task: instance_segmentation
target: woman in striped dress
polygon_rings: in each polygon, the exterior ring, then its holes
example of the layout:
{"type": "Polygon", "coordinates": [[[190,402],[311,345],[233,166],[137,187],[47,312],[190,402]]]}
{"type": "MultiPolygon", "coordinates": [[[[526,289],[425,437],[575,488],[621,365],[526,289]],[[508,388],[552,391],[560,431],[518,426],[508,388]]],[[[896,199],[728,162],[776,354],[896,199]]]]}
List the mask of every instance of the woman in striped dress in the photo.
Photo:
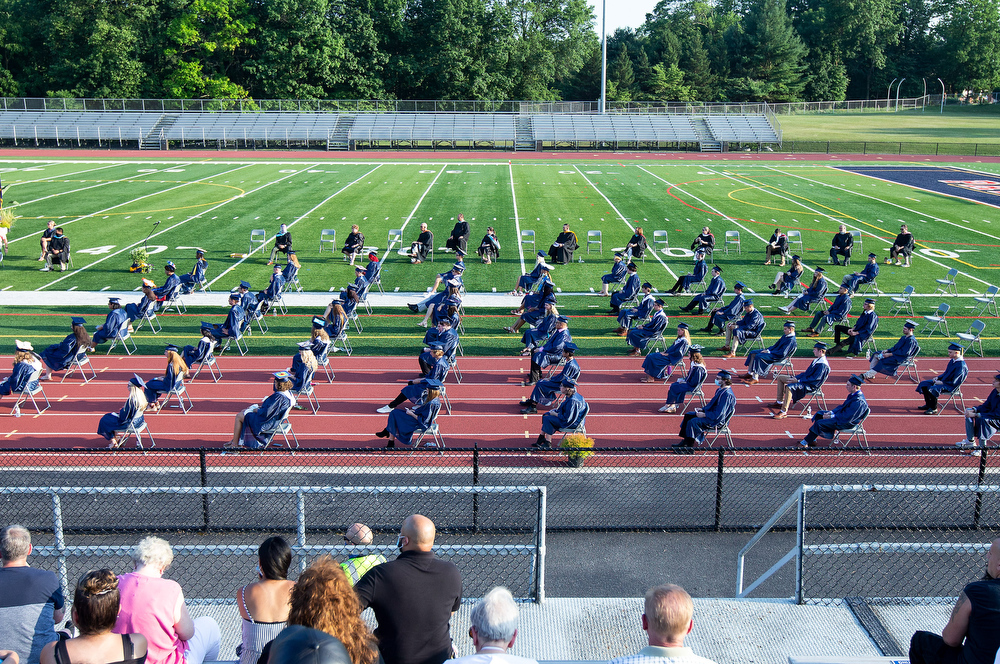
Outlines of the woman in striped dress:
{"type": "Polygon", "coordinates": [[[237,649],[240,664],[256,664],[265,645],[275,638],[286,625],[290,607],[290,597],[294,582],[286,579],[292,556],[290,547],[282,537],[276,536],[263,541],[258,550],[257,580],[240,588],[236,594],[237,606],[241,616],[242,642],[237,649]]]}

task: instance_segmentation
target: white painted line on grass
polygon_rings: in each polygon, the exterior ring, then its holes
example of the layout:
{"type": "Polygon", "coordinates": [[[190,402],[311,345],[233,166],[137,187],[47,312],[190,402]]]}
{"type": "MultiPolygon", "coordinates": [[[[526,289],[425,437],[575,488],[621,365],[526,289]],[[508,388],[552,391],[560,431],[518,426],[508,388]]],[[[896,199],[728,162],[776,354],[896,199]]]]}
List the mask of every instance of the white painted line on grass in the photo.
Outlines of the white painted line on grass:
{"type": "MultiPolygon", "coordinates": [[[[402,233],[413,218],[418,208],[437,180],[444,171],[450,164],[430,164],[433,165],[440,166],[440,169],[425,191],[420,197],[409,215],[405,220],[400,230],[400,248],[403,248],[402,233]]],[[[384,262],[389,253],[390,248],[388,246],[382,258],[384,262]]]]}
{"type": "Polygon", "coordinates": [[[512,165],[509,161],[508,165],[510,177],[511,192],[513,204],[515,224],[516,238],[518,244],[520,263],[521,274],[525,274],[526,270],[525,261],[523,250],[523,246],[521,242],[521,231],[519,221],[519,217],[514,186],[514,182],[512,169],[512,165]]]}

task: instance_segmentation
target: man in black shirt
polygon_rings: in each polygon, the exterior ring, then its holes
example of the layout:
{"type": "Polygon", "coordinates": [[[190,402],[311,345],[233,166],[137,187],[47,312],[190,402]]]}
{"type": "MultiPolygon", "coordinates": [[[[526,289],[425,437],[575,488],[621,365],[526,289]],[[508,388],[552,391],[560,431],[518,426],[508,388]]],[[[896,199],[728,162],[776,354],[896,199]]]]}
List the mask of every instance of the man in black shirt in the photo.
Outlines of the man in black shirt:
{"type": "Polygon", "coordinates": [[[853,244],[853,235],[847,231],[846,225],[840,224],[838,233],[834,235],[830,252],[830,258],[833,264],[839,265],[839,255],[845,256],[845,266],[851,256],[853,244]]]}
{"type": "Polygon", "coordinates": [[[435,524],[425,516],[414,514],[404,520],[397,542],[402,553],[394,560],[377,566],[368,571],[354,587],[362,609],[372,607],[378,624],[375,634],[379,641],[379,649],[385,664],[441,664],[454,655],[450,633],[450,617],[460,607],[462,591],[461,574],[453,563],[439,559],[432,552],[435,536],[435,524]]]}
{"type": "Polygon", "coordinates": [[[960,595],[949,620],[941,635],[923,631],[916,632],[911,640],[909,654],[911,664],[992,664],[1000,646],[1000,537],[992,542],[988,556],[986,573],[981,580],[967,584],[960,595]]]}

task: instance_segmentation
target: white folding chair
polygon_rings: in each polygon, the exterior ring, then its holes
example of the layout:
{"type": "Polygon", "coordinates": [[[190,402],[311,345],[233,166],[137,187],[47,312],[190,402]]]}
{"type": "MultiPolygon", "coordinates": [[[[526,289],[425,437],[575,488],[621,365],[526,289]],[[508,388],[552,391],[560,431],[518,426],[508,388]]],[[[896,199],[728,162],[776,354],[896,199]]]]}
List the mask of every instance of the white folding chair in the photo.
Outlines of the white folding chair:
{"type": "Polygon", "coordinates": [[[535,230],[521,230],[520,237],[520,245],[523,250],[529,243],[531,246],[532,256],[537,250],[535,244],[535,230]]]}
{"type": "Polygon", "coordinates": [[[934,294],[940,293],[945,294],[958,295],[957,290],[956,280],[958,273],[958,269],[952,268],[947,273],[945,278],[940,278],[935,280],[938,285],[938,287],[934,294]]]}
{"type": "Polygon", "coordinates": [[[794,376],[794,369],[792,359],[792,357],[787,357],[773,363],[770,368],[772,376],[771,384],[776,383],[778,378],[783,372],[790,376],[794,376]]]}
{"type": "Polygon", "coordinates": [[[872,281],[862,284],[861,285],[858,294],[864,295],[869,293],[878,295],[882,292],[879,288],[877,283],[877,279],[873,279],[872,281]]]}
{"type": "Polygon", "coordinates": [[[745,345],[745,355],[746,357],[755,346],[759,346],[761,350],[765,349],[763,338],[763,334],[766,329],[766,324],[755,337],[743,342],[745,345]]]}
{"type": "Polygon", "coordinates": [[[653,233],[652,250],[655,252],[660,251],[665,253],[669,247],[668,242],[668,232],[665,230],[654,230],[653,233]]]}
{"type": "Polygon", "coordinates": [[[134,326],[134,331],[138,332],[144,323],[148,323],[151,330],[154,335],[162,331],[162,326],[159,322],[153,307],[148,308],[134,326]]]}
{"type": "Polygon", "coordinates": [[[85,350],[76,354],[69,367],[60,382],[65,382],[66,378],[78,368],[83,378],[83,383],[86,384],[91,380],[97,378],[97,373],[90,361],[89,355],[85,350]],[[88,377],[86,373],[85,367],[89,367],[92,373],[92,377],[88,377]]]}
{"type": "Polygon", "coordinates": [[[955,409],[960,413],[964,413],[966,407],[963,394],[962,395],[961,384],[954,389],[955,390],[942,392],[942,394],[946,394],[950,397],[942,404],[939,404],[937,415],[941,415],[946,409],[949,404],[954,404],[955,409]]]}
{"type": "Polygon", "coordinates": [[[864,428],[864,423],[870,414],[870,410],[857,425],[848,429],[840,430],[836,431],[831,442],[831,447],[835,445],[840,445],[845,450],[853,439],[857,439],[859,446],[867,451],[870,449],[867,438],[867,434],[864,428]],[[841,437],[847,435],[846,439],[841,437]]]}
{"type": "Polygon", "coordinates": [[[725,231],[724,244],[725,253],[728,255],[730,245],[735,246],[737,254],[741,255],[741,244],[739,231],[735,230],[728,231],[725,231]]]}
{"type": "Polygon", "coordinates": [[[1000,310],[998,310],[997,299],[1000,289],[996,286],[989,286],[983,296],[972,298],[977,304],[971,315],[974,316],[980,316],[986,314],[996,317],[1000,317],[1000,310]]]}
{"type": "Polygon", "coordinates": [[[353,349],[347,333],[349,322],[348,323],[338,336],[332,341],[332,346],[331,351],[335,351],[337,343],[341,343],[347,356],[352,356],[353,349]]]}
{"type": "Polygon", "coordinates": [[[950,336],[947,319],[946,317],[952,305],[945,303],[941,303],[936,311],[933,315],[927,315],[923,316],[924,320],[934,324],[927,336],[929,337],[933,335],[935,331],[940,330],[943,326],[943,332],[946,336],[950,336]]]}
{"type": "Polygon", "coordinates": [[[894,304],[893,309],[886,314],[890,317],[899,313],[905,312],[912,316],[914,315],[911,299],[911,297],[914,292],[914,287],[908,284],[904,289],[900,296],[891,296],[890,299],[894,304]]]}
{"type": "Polygon", "coordinates": [[[320,408],[320,404],[314,393],[314,388],[312,382],[314,375],[314,370],[307,370],[304,379],[302,389],[293,392],[297,400],[304,396],[306,397],[313,414],[317,414],[320,408]]]}
{"type": "Polygon", "coordinates": [[[587,230],[587,253],[590,253],[592,245],[598,245],[601,254],[603,254],[603,249],[602,232],[599,230],[587,230]]]}
{"type": "Polygon", "coordinates": [[[804,247],[802,239],[801,231],[797,230],[789,230],[786,235],[788,242],[789,251],[791,251],[792,247],[797,244],[799,248],[799,254],[804,253],[804,247]]]}
{"type": "Polygon", "coordinates": [[[137,347],[128,330],[126,324],[116,333],[110,337],[111,343],[106,354],[109,355],[119,343],[124,347],[128,355],[130,355],[138,351],[137,347]],[[131,343],[131,348],[129,348],[129,343],[131,343]]]}
{"type": "Polygon", "coordinates": [[[716,427],[711,428],[707,430],[705,438],[698,445],[699,447],[707,442],[707,447],[712,448],[720,437],[723,437],[725,442],[730,449],[735,449],[734,442],[728,424],[732,417],[728,418],[730,419],[716,427]],[[711,432],[715,434],[709,442],[707,433],[711,432]]]}
{"type": "Polygon", "coordinates": [[[975,320],[970,326],[966,333],[958,333],[957,336],[961,341],[966,342],[963,353],[971,348],[979,357],[984,357],[981,340],[981,335],[985,328],[985,323],[979,320],[975,320]]]}
{"type": "Polygon", "coordinates": [[[435,417],[434,421],[425,429],[417,429],[412,433],[417,437],[413,439],[412,450],[420,447],[429,448],[437,448],[439,451],[445,449],[445,444],[435,417]],[[421,444],[426,434],[431,433],[433,442],[429,442],[421,444]]]}
{"type": "Polygon", "coordinates": [[[801,403],[800,415],[805,414],[811,403],[816,402],[818,407],[822,410],[828,410],[827,404],[823,390],[826,380],[824,380],[824,383],[808,394],[809,399],[804,399],[801,403]]]}
{"type": "Polygon", "coordinates": [[[163,404],[163,408],[167,407],[172,396],[176,396],[178,403],[184,414],[187,414],[188,410],[193,407],[193,402],[190,397],[182,380],[177,382],[170,390],[166,392],[166,397],[163,404]],[[187,403],[184,402],[186,398],[187,403]]]}
{"type": "Polygon", "coordinates": [[[393,246],[398,243],[402,249],[402,229],[389,229],[387,236],[387,252],[392,250],[393,246]]]}
{"type": "Polygon", "coordinates": [[[250,239],[248,251],[248,255],[254,251],[254,244],[258,245],[262,249],[266,245],[267,241],[266,229],[252,229],[250,235],[250,239]]]}
{"type": "Polygon", "coordinates": [[[683,407],[678,414],[683,415],[687,409],[693,402],[695,397],[698,397],[702,408],[706,406],[707,404],[702,388],[703,387],[699,387],[692,391],[684,403],[683,407]]]}
{"type": "Polygon", "coordinates": [[[44,391],[42,382],[38,382],[33,390],[30,387],[32,383],[38,381],[41,374],[41,367],[32,373],[24,389],[19,392],[10,414],[20,413],[20,406],[30,400],[39,415],[49,409],[51,405],[44,391]],[[41,408],[38,401],[34,397],[40,394],[46,404],[45,408],[41,408]]]}
{"type": "Polygon", "coordinates": [[[110,448],[114,450],[122,448],[127,442],[130,436],[134,436],[136,440],[136,445],[137,449],[145,449],[142,440],[141,434],[145,432],[150,441],[149,450],[156,446],[154,438],[149,431],[142,413],[131,421],[126,427],[119,429],[115,429],[114,432],[124,432],[124,437],[120,439],[119,444],[110,448]]]}
{"type": "Polygon", "coordinates": [[[319,242],[319,253],[322,253],[324,244],[329,244],[331,245],[330,249],[331,253],[335,253],[336,249],[336,229],[322,229],[321,232],[319,242]]]}
{"type": "Polygon", "coordinates": [[[278,433],[282,434],[286,446],[289,450],[293,449],[288,437],[290,433],[295,444],[295,449],[299,448],[299,444],[293,430],[289,420],[290,408],[284,412],[283,416],[276,425],[268,429],[261,429],[258,435],[254,437],[248,426],[244,428],[244,439],[248,436],[255,439],[262,446],[256,449],[262,450],[266,450],[271,444],[278,433]]]}
{"type": "Polygon", "coordinates": [[[222,371],[218,364],[214,355],[214,350],[210,350],[206,357],[199,361],[199,360],[192,362],[192,367],[197,364],[197,370],[194,372],[189,380],[194,381],[205,366],[209,367],[213,382],[218,382],[222,377],[222,371]],[[216,369],[218,369],[218,378],[215,374],[216,369]]]}
{"type": "MultiPolygon", "coordinates": [[[[860,255],[863,251],[863,243],[862,232],[859,230],[851,230],[850,233],[853,239],[853,242],[851,250],[852,257],[856,251],[860,255]]],[[[850,263],[851,258],[850,256],[845,259],[845,265],[850,263]]]]}
{"type": "MultiPolygon", "coordinates": [[[[229,349],[231,344],[234,342],[242,357],[248,352],[248,345],[244,338],[244,332],[241,330],[234,336],[225,337],[225,342],[223,346],[219,351],[219,355],[222,355],[225,351],[229,349]]],[[[249,320],[247,324],[249,325],[249,320]]]]}

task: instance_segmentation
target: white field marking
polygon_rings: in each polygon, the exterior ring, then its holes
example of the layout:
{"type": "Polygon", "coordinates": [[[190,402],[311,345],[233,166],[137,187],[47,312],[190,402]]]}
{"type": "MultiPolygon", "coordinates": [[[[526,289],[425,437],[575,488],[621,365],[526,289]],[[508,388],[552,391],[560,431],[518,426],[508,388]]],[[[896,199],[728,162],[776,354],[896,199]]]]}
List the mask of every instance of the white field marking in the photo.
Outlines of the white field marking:
{"type": "MultiPolygon", "coordinates": [[[[20,206],[41,201],[64,194],[77,193],[81,191],[111,184],[117,184],[128,180],[135,179],[136,175],[131,175],[127,177],[90,186],[79,189],[46,196],[35,200],[17,204],[20,206]]],[[[63,226],[68,225],[81,220],[93,217],[107,211],[112,210],[119,206],[129,204],[155,194],[148,194],[137,198],[111,207],[64,222],[60,222],[58,225],[63,226]]],[[[13,242],[41,235],[44,231],[38,231],[14,239],[9,242],[13,242]]],[[[171,188],[163,191],[169,191],[173,188],[171,188]]]]}
{"type": "MultiPolygon", "coordinates": [[[[629,228],[634,234],[635,229],[627,219],[597,186],[582,172],[578,166],[574,165],[573,167],[583,178],[608,204],[618,216],[629,228]]],[[[656,251],[651,251],[652,254],[670,275],[675,279],[679,278],[669,267],[656,251]]]]}
{"type": "MultiPolygon", "coordinates": [[[[229,202],[243,196],[242,194],[222,202],[195,215],[190,216],[159,232],[149,236],[144,240],[128,245],[121,249],[71,272],[34,290],[40,291],[113,257],[130,250],[149,239],[153,239],[173,229],[183,225],[187,222],[224,205],[229,202]]],[[[79,218],[81,219],[93,217],[101,214],[106,211],[133,203],[144,198],[161,194],[204,180],[225,175],[248,166],[240,166],[234,169],[181,184],[128,201],[110,207],[79,218]]],[[[269,185],[262,185],[259,189],[269,185]]],[[[274,181],[279,182],[285,178],[274,181]]]]}
{"type": "MultiPolygon", "coordinates": [[[[286,225],[289,229],[313,212],[325,204],[339,194],[362,179],[368,176],[381,166],[376,166],[375,168],[338,190],[298,217],[290,223],[286,225]]],[[[262,254],[266,243],[264,243],[255,248],[249,253],[231,266],[222,271],[216,278],[209,282],[209,287],[245,261],[257,251],[260,250],[262,254]]]]}
{"type": "Polygon", "coordinates": [[[517,204],[513,179],[512,164],[509,162],[508,164],[513,205],[516,237],[518,243],[520,264],[521,274],[525,274],[526,270],[523,250],[523,246],[520,241],[520,237],[521,231],[519,221],[519,217],[517,204]]]}
{"type": "MultiPolygon", "coordinates": [[[[880,203],[901,209],[919,216],[925,216],[936,221],[945,223],[964,230],[972,232],[1000,241],[1000,237],[995,236],[973,228],[954,223],[942,218],[920,212],[902,205],[859,192],[855,192],[832,184],[810,179],[800,175],[794,175],[769,166],[765,167],[788,176],[804,180],[830,188],[857,196],[877,201],[880,203]]],[[[860,175],[881,181],[885,181],[878,178],[874,178],[864,173],[858,173],[860,175]]],[[[828,167],[832,169],[835,167],[828,167]]]]}
{"type": "MultiPolygon", "coordinates": [[[[447,167],[449,165],[437,163],[440,168],[436,175],[430,183],[425,191],[420,197],[411,212],[404,221],[400,230],[400,248],[403,248],[402,234],[408,224],[413,218],[422,202],[432,187],[447,167]]],[[[382,261],[385,261],[391,248],[387,247],[385,253],[383,254],[382,261]]]]}
{"type": "MultiPolygon", "coordinates": [[[[122,165],[121,163],[116,162],[102,165],[95,168],[89,168],[77,171],[71,171],[67,173],[62,173],[48,176],[32,180],[22,180],[11,182],[9,187],[13,187],[28,184],[32,184],[58,178],[67,178],[95,171],[122,165]]],[[[75,162],[51,162],[52,166],[61,165],[67,163],[75,164],[75,162]]],[[[19,202],[15,205],[9,207],[14,207],[27,204],[19,202]]]]}

